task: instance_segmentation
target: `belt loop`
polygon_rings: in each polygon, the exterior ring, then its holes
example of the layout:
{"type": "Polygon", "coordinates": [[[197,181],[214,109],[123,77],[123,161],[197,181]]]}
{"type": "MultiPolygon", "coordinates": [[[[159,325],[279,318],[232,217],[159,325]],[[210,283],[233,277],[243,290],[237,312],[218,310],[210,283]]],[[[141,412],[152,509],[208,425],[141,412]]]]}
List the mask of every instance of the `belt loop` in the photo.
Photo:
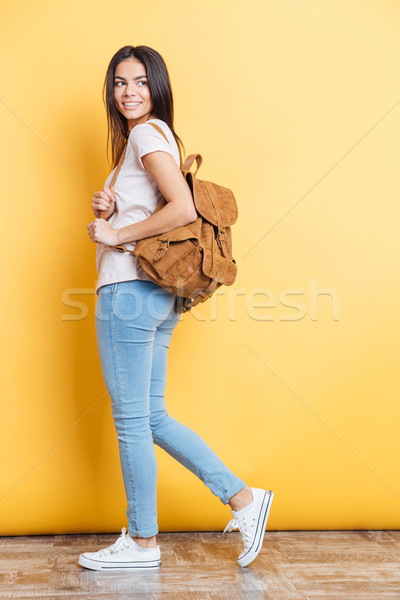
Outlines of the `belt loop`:
{"type": "Polygon", "coordinates": [[[118,290],[117,289],[118,283],[114,283],[112,284],[112,288],[111,292],[114,293],[118,290]]]}

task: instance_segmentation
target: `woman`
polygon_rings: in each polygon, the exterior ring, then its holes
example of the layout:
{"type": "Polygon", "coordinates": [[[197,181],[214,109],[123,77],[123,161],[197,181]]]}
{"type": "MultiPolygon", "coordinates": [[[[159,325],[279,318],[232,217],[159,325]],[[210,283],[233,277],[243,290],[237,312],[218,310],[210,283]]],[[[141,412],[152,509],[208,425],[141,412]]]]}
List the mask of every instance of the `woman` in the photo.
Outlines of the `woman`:
{"type": "Polygon", "coordinates": [[[117,252],[108,246],[123,244],[132,250],[137,240],[159,234],[194,221],[197,217],[189,186],[180,172],[181,159],[180,140],[173,128],[173,100],[167,67],[159,53],[146,46],[125,46],[115,54],[108,67],[104,87],[114,166],[122,164],[114,187],[109,188],[114,171],[109,175],[102,190],[94,194],[91,204],[96,218],[87,226],[90,239],[97,244],[98,298],[96,309],[96,331],[101,365],[106,386],[111,399],[113,417],[118,437],[120,457],[127,502],[128,532],[122,527],[122,534],[113,545],[97,552],[87,552],[80,555],[79,562],[84,567],[97,570],[124,570],[157,569],[161,563],[156,537],[158,531],[156,499],[157,468],[154,443],[161,447],[201,479],[222,502],[231,506],[233,517],[225,530],[240,529],[244,543],[244,550],[237,561],[244,567],[256,557],[261,547],[273,492],[251,488],[232,473],[197,434],[178,422],[167,413],[164,399],[168,349],[173,331],[179,318],[174,309],[175,296],[153,283],[141,269],[134,256],[117,252]],[[165,207],[152,214],[161,196],[167,201],[165,207]]]}

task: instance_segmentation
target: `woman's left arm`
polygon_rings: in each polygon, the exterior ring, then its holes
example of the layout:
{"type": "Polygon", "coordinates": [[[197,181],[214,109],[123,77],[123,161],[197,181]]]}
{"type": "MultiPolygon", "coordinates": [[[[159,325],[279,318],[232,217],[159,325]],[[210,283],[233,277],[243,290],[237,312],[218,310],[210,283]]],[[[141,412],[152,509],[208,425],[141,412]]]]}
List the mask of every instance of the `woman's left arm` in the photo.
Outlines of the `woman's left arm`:
{"type": "Polygon", "coordinates": [[[102,243],[108,245],[118,245],[137,241],[141,239],[164,233],[173,229],[190,223],[196,220],[197,214],[190,189],[174,159],[171,154],[161,151],[155,151],[142,156],[142,162],[145,168],[154,180],[162,195],[167,203],[163,208],[144,220],[115,230],[108,222],[102,219],[96,219],[87,226],[89,235],[93,242],[102,243]]]}

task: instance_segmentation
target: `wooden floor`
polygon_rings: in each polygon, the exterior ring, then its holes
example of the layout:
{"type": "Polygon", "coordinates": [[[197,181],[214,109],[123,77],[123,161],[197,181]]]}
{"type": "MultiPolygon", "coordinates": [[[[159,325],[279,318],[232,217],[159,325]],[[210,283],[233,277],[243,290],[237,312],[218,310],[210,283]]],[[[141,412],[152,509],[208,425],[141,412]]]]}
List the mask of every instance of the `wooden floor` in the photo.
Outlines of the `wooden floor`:
{"type": "Polygon", "coordinates": [[[121,573],[95,572],[80,567],[77,562],[78,555],[83,551],[97,550],[114,542],[119,535],[68,535],[13,537],[0,537],[0,598],[15,599],[30,599],[135,600],[259,600],[263,599],[284,600],[371,600],[400,599],[400,531],[275,531],[267,531],[262,552],[247,569],[237,566],[236,559],[242,548],[240,533],[233,532],[224,536],[220,533],[163,533],[158,536],[162,554],[162,565],[159,572],[121,573]]]}

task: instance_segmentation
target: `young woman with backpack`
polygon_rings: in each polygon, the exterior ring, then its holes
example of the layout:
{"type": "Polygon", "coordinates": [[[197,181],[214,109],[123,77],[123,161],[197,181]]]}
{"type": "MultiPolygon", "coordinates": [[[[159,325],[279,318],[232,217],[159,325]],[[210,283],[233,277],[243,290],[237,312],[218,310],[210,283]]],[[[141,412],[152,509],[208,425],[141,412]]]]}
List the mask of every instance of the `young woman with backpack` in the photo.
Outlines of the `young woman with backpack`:
{"type": "Polygon", "coordinates": [[[121,465],[128,506],[127,510],[128,530],[122,527],[122,535],[110,546],[101,550],[81,554],[78,561],[81,566],[96,570],[128,570],[158,569],[161,563],[160,548],[155,537],[158,532],[156,497],[157,466],[154,445],[158,445],[201,479],[220,500],[231,507],[233,518],[224,531],[239,528],[245,547],[237,561],[243,567],[254,560],[260,551],[273,495],[272,491],[249,487],[230,471],[200,436],[168,415],[164,399],[167,365],[167,355],[171,337],[180,316],[175,311],[175,296],[151,281],[131,254],[123,254],[108,246],[124,244],[132,250],[138,240],[166,232],[194,221],[197,217],[190,189],[181,172],[181,141],[174,130],[172,92],[167,68],[160,54],[147,46],[125,46],[114,55],[107,69],[104,90],[114,170],[108,177],[102,190],[93,194],[92,205],[95,218],[87,227],[90,238],[97,246],[96,264],[98,273],[96,315],[96,335],[104,381],[111,399],[112,413],[118,439],[121,465]],[[119,161],[122,165],[115,186],[109,187],[119,161]],[[152,213],[162,195],[167,203],[160,211],[152,213]]]}

